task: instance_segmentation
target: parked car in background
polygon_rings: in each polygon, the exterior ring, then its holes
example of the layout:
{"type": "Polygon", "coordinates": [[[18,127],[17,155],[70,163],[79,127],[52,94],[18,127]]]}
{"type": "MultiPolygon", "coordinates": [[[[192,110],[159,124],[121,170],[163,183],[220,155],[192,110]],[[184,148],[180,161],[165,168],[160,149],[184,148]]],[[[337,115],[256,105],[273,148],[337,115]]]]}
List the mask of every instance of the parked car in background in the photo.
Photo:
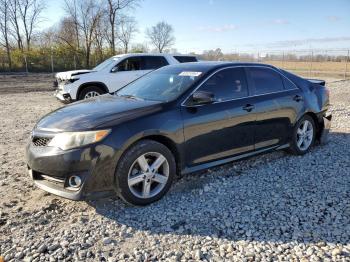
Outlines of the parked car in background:
{"type": "Polygon", "coordinates": [[[330,127],[331,116],[327,111],[329,107],[329,92],[323,81],[314,80],[310,81],[269,65],[246,63],[208,62],[200,62],[167,66],[159,69],[131,83],[112,95],[105,95],[75,103],[59,109],[41,119],[34,128],[26,152],[29,171],[36,184],[41,188],[55,194],[75,200],[105,196],[115,192],[128,203],[139,205],[146,205],[159,199],[168,191],[176,173],[189,173],[272,150],[287,149],[294,154],[302,155],[308,152],[316,140],[325,141],[330,127]]]}
{"type": "Polygon", "coordinates": [[[133,53],[129,54],[124,54],[113,56],[100,64],[91,70],[77,70],[57,73],[54,85],[56,88],[55,96],[61,101],[67,103],[78,100],[81,100],[107,93],[115,92],[124,86],[142,76],[154,70],[167,65],[189,62],[196,62],[197,60],[196,56],[184,55],[156,54],[133,53]]]}

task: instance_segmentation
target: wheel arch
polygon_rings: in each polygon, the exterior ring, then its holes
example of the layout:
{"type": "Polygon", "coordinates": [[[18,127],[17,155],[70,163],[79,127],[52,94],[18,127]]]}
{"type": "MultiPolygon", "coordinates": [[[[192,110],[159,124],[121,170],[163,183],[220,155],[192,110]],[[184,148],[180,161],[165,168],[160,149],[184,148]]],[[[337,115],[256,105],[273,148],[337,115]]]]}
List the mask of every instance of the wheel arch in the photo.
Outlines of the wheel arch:
{"type": "Polygon", "coordinates": [[[109,93],[109,90],[107,86],[102,82],[94,81],[96,82],[88,82],[83,84],[79,86],[76,97],[77,97],[77,101],[78,100],[81,93],[83,89],[87,87],[94,86],[101,88],[101,89],[106,92],[104,93],[109,93]]]}

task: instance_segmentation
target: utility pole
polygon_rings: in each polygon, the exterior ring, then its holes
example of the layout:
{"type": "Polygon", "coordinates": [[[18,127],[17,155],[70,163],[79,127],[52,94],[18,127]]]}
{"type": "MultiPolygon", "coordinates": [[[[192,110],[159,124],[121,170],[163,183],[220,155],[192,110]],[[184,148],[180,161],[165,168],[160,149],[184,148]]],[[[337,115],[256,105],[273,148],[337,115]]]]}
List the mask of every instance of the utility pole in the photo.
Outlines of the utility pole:
{"type": "Polygon", "coordinates": [[[25,54],[24,53],[24,57],[25,65],[26,73],[28,76],[28,69],[27,58],[25,54]]]}
{"type": "Polygon", "coordinates": [[[53,53],[53,49],[51,46],[51,64],[52,74],[54,74],[54,68],[53,53]]]}
{"type": "Polygon", "coordinates": [[[347,53],[345,64],[344,79],[345,81],[347,78],[347,73],[348,65],[350,54],[350,50],[348,50],[347,53]]]}
{"type": "Polygon", "coordinates": [[[310,62],[309,76],[311,77],[312,68],[313,58],[313,51],[311,51],[310,62]]]}

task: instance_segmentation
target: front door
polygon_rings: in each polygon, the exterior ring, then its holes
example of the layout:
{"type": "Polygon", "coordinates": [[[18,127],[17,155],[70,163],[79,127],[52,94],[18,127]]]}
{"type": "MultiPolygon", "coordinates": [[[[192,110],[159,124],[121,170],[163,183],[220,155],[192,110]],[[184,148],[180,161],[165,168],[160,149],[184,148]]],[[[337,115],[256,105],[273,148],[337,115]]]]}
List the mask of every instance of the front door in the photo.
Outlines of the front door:
{"type": "Polygon", "coordinates": [[[142,57],[131,57],[123,60],[118,64],[116,66],[109,75],[109,85],[108,85],[110,92],[113,92],[118,90],[133,81],[147,73],[142,67],[143,64],[142,57]]]}
{"type": "Polygon", "coordinates": [[[182,107],[182,114],[184,123],[184,127],[186,158],[186,166],[191,166],[215,160],[222,159],[234,155],[254,150],[254,135],[255,115],[254,111],[247,107],[252,101],[249,97],[245,72],[243,68],[236,67],[234,68],[229,68],[218,71],[202,84],[197,91],[205,91],[214,94],[215,102],[210,104],[186,106],[182,107]]]}

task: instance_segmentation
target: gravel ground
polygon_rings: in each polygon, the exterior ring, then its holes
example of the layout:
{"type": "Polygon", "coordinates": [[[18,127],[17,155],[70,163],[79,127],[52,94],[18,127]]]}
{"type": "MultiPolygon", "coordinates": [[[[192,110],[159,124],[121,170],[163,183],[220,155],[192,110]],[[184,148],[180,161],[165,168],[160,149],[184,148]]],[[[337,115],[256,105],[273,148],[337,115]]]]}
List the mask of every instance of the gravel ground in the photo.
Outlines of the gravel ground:
{"type": "Polygon", "coordinates": [[[0,253],[6,260],[25,261],[55,261],[59,260],[104,261],[186,261],[190,260],[221,261],[350,261],[350,81],[342,81],[328,84],[331,90],[333,120],[329,143],[324,146],[318,146],[305,156],[291,156],[283,152],[276,152],[229,164],[203,172],[181,177],[176,181],[170,191],[162,200],[147,207],[129,207],[118,198],[87,202],[75,202],[59,198],[37,189],[28,177],[24,160],[24,147],[30,131],[40,117],[61,105],[52,96],[50,92],[16,93],[1,93],[0,101],[0,253]]]}

